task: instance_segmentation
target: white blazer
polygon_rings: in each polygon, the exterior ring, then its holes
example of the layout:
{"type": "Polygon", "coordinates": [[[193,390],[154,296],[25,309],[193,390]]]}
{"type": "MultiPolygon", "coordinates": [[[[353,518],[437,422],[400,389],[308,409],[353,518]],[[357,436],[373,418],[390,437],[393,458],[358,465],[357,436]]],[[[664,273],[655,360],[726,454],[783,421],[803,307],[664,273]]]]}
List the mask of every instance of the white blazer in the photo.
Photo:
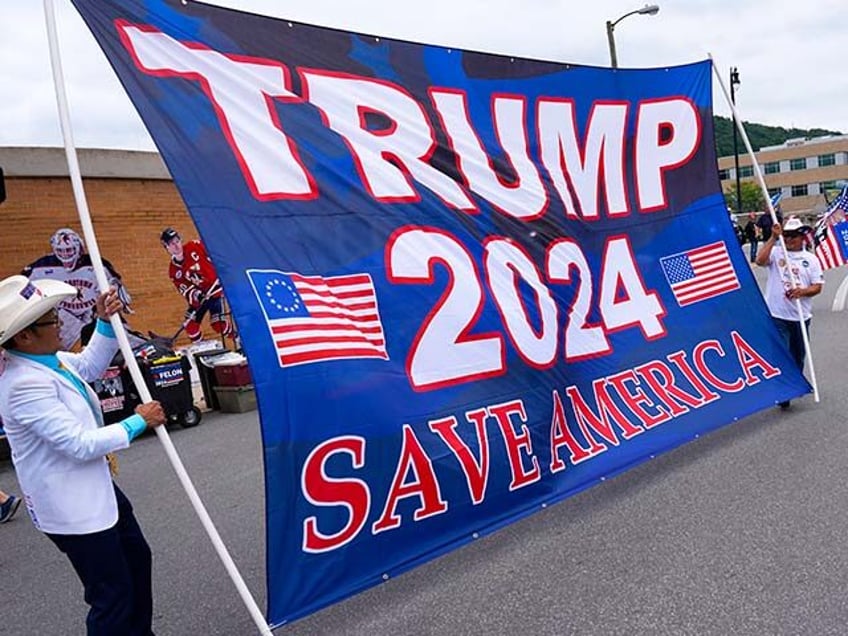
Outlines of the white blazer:
{"type": "Polygon", "coordinates": [[[105,426],[96,393],[85,382],[98,378],[108,366],[117,348],[117,340],[95,332],[89,344],[81,353],[58,352],[60,361],[83,380],[88,400],[69,379],[41,364],[9,351],[5,353],[5,367],[0,374],[0,413],[26,506],[36,527],[41,531],[53,534],[86,534],[104,530],[114,525],[118,518],[117,503],[105,454],[129,446],[129,436],[121,423],[105,426]]]}

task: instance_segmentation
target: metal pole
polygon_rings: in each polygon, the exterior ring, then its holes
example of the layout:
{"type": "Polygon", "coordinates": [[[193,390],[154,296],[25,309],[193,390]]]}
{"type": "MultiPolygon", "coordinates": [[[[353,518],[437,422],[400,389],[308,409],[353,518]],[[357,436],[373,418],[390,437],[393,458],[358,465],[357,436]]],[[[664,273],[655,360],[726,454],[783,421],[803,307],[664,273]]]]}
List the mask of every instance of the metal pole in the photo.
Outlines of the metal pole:
{"type": "MultiPolygon", "coordinates": [[[[741,183],[738,146],[738,133],[737,128],[734,124],[733,129],[733,144],[735,160],[736,197],[736,210],[737,214],[742,214],[741,188],[741,183]]],[[[730,80],[731,102],[735,107],[735,85],[739,83],[738,71],[737,67],[731,67],[730,72],[730,80]]]]}
{"type": "Polygon", "coordinates": [[[614,23],[611,21],[607,21],[606,26],[609,48],[610,57],[612,69],[618,67],[616,50],[614,36],[614,23]]]}

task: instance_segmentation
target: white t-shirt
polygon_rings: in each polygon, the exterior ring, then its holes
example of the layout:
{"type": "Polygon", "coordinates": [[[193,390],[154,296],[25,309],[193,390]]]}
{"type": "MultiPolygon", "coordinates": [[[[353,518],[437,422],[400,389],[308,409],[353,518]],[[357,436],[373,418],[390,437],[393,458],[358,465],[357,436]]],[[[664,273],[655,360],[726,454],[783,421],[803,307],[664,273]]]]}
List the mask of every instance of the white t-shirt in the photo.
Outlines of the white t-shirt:
{"type": "MultiPolygon", "coordinates": [[[[789,270],[786,266],[787,260],[782,249],[779,245],[774,245],[769,258],[765,300],[772,316],[786,320],[795,321],[799,320],[796,302],[786,297],[786,292],[793,288],[789,270]]],[[[816,256],[804,250],[788,252],[788,260],[792,270],[792,275],[801,288],[824,283],[823,271],[816,256]]],[[[807,321],[812,315],[812,297],[801,297],[800,301],[803,313],[803,319],[807,321]]]]}

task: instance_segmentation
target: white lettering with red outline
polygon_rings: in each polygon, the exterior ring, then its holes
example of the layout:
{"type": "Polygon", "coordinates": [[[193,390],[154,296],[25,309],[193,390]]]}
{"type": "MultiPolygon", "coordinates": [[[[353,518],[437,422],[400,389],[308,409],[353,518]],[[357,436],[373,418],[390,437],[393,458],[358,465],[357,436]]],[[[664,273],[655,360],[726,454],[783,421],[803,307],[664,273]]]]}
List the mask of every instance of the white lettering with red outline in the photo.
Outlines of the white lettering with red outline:
{"type": "Polygon", "coordinates": [[[421,197],[411,183],[411,178],[435,193],[446,205],[456,209],[470,211],[477,209],[460,186],[448,176],[431,166],[428,161],[437,146],[434,132],[421,105],[401,87],[387,81],[325,71],[298,69],[303,83],[304,98],[318,108],[326,126],[342,136],[353,157],[363,184],[373,198],[384,203],[417,202],[421,197]],[[362,107],[387,116],[394,125],[390,131],[376,133],[364,127],[361,114],[362,107]],[[392,158],[403,167],[404,171],[387,159],[392,158]]]}
{"type": "Polygon", "coordinates": [[[688,99],[679,97],[644,100],[638,104],[635,140],[635,164],[638,168],[637,197],[641,212],[652,212],[667,208],[664,172],[679,167],[691,160],[700,145],[702,128],[697,106],[688,99]],[[662,141],[662,129],[668,130],[669,141],[662,141]]]}
{"type": "MultiPolygon", "coordinates": [[[[546,167],[569,219],[597,220],[600,216],[599,199],[601,189],[609,218],[630,215],[625,175],[627,122],[633,103],[598,100],[592,103],[581,145],[573,99],[550,96],[539,97],[534,107],[539,155],[535,163],[529,152],[526,96],[492,93],[492,124],[496,135],[515,172],[515,183],[508,183],[492,169],[493,162],[482,147],[457,89],[431,87],[428,94],[447,135],[451,138],[466,188],[427,163],[436,146],[434,129],[423,107],[402,87],[389,81],[317,69],[296,68],[303,85],[303,97],[290,91],[290,70],[281,62],[271,59],[219,53],[199,43],[178,41],[153,27],[115,20],[115,28],[139,70],[157,77],[176,77],[197,82],[210,101],[253,196],[259,199],[310,199],[318,196],[318,188],[278,116],[276,102],[299,104],[309,101],[321,111],[325,125],[342,135],[356,163],[362,183],[371,196],[384,203],[416,201],[421,198],[412,180],[434,192],[450,207],[472,214],[479,210],[468,192],[474,192],[502,213],[525,221],[539,218],[548,208],[547,194],[541,184],[538,166],[546,167]],[[384,115],[392,124],[387,130],[371,131],[365,126],[363,113],[369,110],[384,115]]],[[[634,169],[636,196],[642,213],[666,208],[665,173],[686,163],[695,155],[703,130],[696,105],[681,97],[642,100],[635,105],[634,169]]]]}
{"type": "Polygon", "coordinates": [[[487,155],[483,144],[472,125],[464,91],[432,88],[429,93],[448,139],[457,156],[458,166],[468,188],[491,203],[494,207],[507,215],[527,221],[542,217],[548,204],[547,195],[537,168],[530,157],[528,135],[526,128],[526,97],[522,95],[495,94],[491,95],[495,134],[504,149],[516,176],[514,183],[506,183],[494,169],[493,160],[487,155]]]}
{"type": "Polygon", "coordinates": [[[603,176],[603,189],[609,217],[629,215],[629,207],[626,195],[624,146],[626,122],[629,103],[594,101],[586,124],[585,143],[581,146],[578,134],[574,100],[570,99],[542,98],[537,103],[538,134],[541,158],[565,207],[567,218],[593,221],[599,218],[598,200],[599,180],[603,176]]]}
{"type": "Polygon", "coordinates": [[[134,25],[119,19],[115,24],[122,42],[138,68],[151,75],[161,77],[176,77],[197,82],[210,101],[217,115],[222,131],[230,146],[253,196],[259,200],[288,199],[313,199],[318,193],[314,180],[301,161],[295,145],[286,134],[271,101],[299,103],[302,99],[290,91],[289,69],[282,63],[268,59],[221,54],[201,44],[180,42],[152,27],[134,25]]]}
{"type": "MultiPolygon", "coordinates": [[[[386,276],[392,284],[435,284],[434,267],[443,267],[449,275],[449,285],[424,319],[408,352],[406,368],[410,383],[416,391],[429,391],[471,381],[503,375],[507,371],[503,336],[495,332],[475,334],[488,289],[499,312],[503,326],[519,356],[530,367],[544,369],[555,364],[558,352],[562,347],[564,360],[612,354],[612,349],[605,334],[638,326],[647,340],[664,337],[666,332],[661,319],[667,313],[657,292],[646,290],[627,236],[614,236],[608,239],[603,254],[601,283],[597,300],[602,326],[586,325],[592,288],[590,271],[581,269],[577,296],[572,304],[573,311],[560,312],[548,286],[527,251],[508,237],[491,237],[483,242],[483,283],[470,252],[457,238],[441,228],[405,225],[393,233],[386,246],[386,276]],[[542,328],[536,332],[517,287],[519,277],[534,290],[542,328]],[[560,313],[564,314],[566,323],[563,329],[558,327],[560,313]]],[[[555,241],[548,249],[546,260],[547,278],[556,282],[570,282],[569,265],[587,263],[577,242],[555,241]]]]}

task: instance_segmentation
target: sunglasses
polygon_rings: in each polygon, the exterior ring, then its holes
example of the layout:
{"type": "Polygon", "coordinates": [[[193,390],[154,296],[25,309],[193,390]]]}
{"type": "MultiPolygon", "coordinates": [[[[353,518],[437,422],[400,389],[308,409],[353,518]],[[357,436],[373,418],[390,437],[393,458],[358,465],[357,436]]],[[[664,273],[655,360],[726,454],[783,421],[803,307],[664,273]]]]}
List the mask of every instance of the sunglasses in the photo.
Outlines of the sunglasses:
{"type": "Polygon", "coordinates": [[[54,326],[60,324],[60,319],[58,315],[54,313],[49,317],[45,320],[40,321],[29,324],[29,328],[40,327],[54,326]]]}

